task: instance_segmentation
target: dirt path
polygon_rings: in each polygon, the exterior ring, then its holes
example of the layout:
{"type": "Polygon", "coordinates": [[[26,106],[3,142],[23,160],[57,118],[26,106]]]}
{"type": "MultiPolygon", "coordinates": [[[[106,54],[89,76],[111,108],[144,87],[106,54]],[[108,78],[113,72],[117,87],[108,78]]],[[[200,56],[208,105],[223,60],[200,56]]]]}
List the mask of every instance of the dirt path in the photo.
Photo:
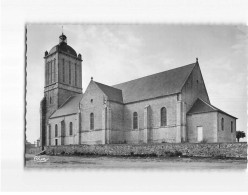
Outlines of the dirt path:
{"type": "Polygon", "coordinates": [[[41,155],[39,160],[48,161],[44,162],[36,162],[33,155],[26,154],[26,168],[74,168],[93,169],[97,168],[118,169],[154,169],[176,170],[181,169],[242,169],[247,169],[247,161],[245,160],[220,159],[200,158],[149,158],[127,157],[103,157],[95,156],[91,157],[79,156],[53,156],[41,155]]]}

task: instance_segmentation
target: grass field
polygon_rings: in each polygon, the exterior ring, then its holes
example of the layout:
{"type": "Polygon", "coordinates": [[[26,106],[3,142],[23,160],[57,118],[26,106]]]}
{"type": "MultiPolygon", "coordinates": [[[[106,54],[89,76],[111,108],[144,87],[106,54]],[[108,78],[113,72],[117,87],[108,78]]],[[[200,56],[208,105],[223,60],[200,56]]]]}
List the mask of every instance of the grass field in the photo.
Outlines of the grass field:
{"type": "Polygon", "coordinates": [[[168,158],[148,157],[121,157],[83,156],[53,156],[43,155],[39,157],[43,158],[48,160],[45,162],[38,162],[34,160],[35,155],[29,154],[25,155],[26,164],[26,168],[55,168],[68,169],[72,168],[93,169],[158,169],[167,170],[190,169],[188,170],[195,169],[205,170],[212,169],[222,169],[239,170],[243,170],[247,168],[247,160],[235,159],[222,159],[200,158],[186,158],[172,157],[168,158]]]}

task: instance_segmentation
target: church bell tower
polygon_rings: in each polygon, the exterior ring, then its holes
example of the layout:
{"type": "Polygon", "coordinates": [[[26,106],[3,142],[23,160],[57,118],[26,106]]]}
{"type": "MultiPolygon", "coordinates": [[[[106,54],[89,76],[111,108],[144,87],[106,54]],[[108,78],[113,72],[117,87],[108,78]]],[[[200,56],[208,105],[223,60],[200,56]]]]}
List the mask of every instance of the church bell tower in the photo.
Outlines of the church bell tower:
{"type": "Polygon", "coordinates": [[[82,94],[82,63],[81,54],[77,54],[75,50],[67,44],[67,37],[62,33],[59,37],[59,44],[53,47],[49,52],[45,51],[44,61],[45,75],[45,79],[44,96],[41,102],[40,110],[41,116],[41,129],[40,135],[41,145],[43,148],[46,144],[46,129],[48,122],[49,117],[71,96],[74,96],[78,94],[82,94]]]}

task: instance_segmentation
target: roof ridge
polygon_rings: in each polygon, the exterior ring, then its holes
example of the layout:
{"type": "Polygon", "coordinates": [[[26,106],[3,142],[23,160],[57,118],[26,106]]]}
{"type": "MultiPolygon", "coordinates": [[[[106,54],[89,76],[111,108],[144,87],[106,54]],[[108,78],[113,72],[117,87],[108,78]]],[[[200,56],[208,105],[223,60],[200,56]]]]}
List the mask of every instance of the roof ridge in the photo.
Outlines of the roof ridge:
{"type": "Polygon", "coordinates": [[[99,90],[100,90],[107,96],[109,100],[116,101],[122,103],[123,103],[123,94],[121,89],[116,88],[103,84],[93,81],[99,90]]]}
{"type": "Polygon", "coordinates": [[[187,76],[182,85],[180,90],[181,92],[183,88],[188,79],[196,65],[197,64],[199,63],[198,62],[190,64],[191,65],[195,64],[194,65],[194,66],[190,72],[187,76]]]}
{"type": "Polygon", "coordinates": [[[106,97],[108,95],[102,90],[104,89],[101,89],[101,87],[97,84],[101,84],[95,81],[92,82],[96,84],[95,85],[99,88],[99,91],[100,89],[106,97]]]}
{"type": "Polygon", "coordinates": [[[208,103],[202,99],[198,97],[198,99],[199,99],[203,102],[209,106],[213,109],[215,110],[219,110],[219,109],[212,105],[208,103]]]}
{"type": "Polygon", "coordinates": [[[55,110],[49,118],[53,118],[62,116],[67,115],[74,114],[78,112],[74,110],[78,110],[79,106],[78,104],[79,102],[80,104],[81,99],[83,95],[84,94],[76,94],[74,95],[69,96],[63,104],[56,110],[55,110]],[[76,103],[77,101],[78,103],[76,103]]]}
{"type": "Polygon", "coordinates": [[[197,99],[193,104],[187,113],[188,114],[195,114],[209,112],[220,112],[225,114],[229,116],[237,119],[237,117],[235,117],[220,109],[212,105],[212,104],[205,101],[199,97],[197,99]],[[205,110],[204,112],[202,111],[192,111],[192,108],[196,105],[197,101],[200,101],[207,106],[211,108],[211,110],[205,110]]]}
{"type": "Polygon", "coordinates": [[[76,96],[69,96],[69,98],[67,98],[65,102],[62,104],[61,104],[60,108],[59,106],[57,110],[61,108],[68,102],[70,98],[74,97],[76,96]]]}
{"type": "Polygon", "coordinates": [[[116,88],[112,86],[111,86],[101,83],[94,81],[97,85],[98,84],[108,87],[121,91],[123,90],[116,88]]]}
{"type": "Polygon", "coordinates": [[[114,86],[115,86],[127,83],[141,79],[152,76],[160,74],[166,72],[182,68],[188,66],[195,64],[194,65],[197,63],[193,63],[189,64],[182,66],[174,68],[167,70],[152,74],[141,77],[134,79],[124,82],[113,85],[111,86],[115,88],[114,86]]]}

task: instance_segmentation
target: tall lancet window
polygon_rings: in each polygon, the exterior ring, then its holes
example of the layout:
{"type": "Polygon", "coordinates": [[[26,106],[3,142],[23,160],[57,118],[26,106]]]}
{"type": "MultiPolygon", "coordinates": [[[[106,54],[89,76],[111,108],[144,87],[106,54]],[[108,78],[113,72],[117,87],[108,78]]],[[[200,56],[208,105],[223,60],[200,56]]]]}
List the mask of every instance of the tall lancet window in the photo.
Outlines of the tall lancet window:
{"type": "Polygon", "coordinates": [[[50,85],[52,82],[52,72],[53,74],[52,70],[53,72],[52,67],[52,61],[50,61],[50,85]]]}
{"type": "Polygon", "coordinates": [[[77,64],[75,62],[75,86],[77,86],[77,64]]]}
{"type": "Polygon", "coordinates": [[[71,121],[70,124],[69,135],[73,135],[73,123],[71,121]]]}
{"type": "Polygon", "coordinates": [[[71,84],[71,64],[69,60],[69,84],[71,84]]]}
{"type": "Polygon", "coordinates": [[[51,63],[47,62],[47,83],[50,84],[50,64],[51,63]]]}
{"type": "Polygon", "coordinates": [[[51,64],[51,68],[52,70],[51,73],[52,71],[51,76],[51,83],[55,82],[54,81],[54,61],[52,59],[51,64]]]}
{"type": "Polygon", "coordinates": [[[48,84],[48,75],[49,65],[47,61],[46,66],[46,73],[45,80],[46,78],[45,82],[47,86],[48,84]]]}
{"type": "Polygon", "coordinates": [[[51,125],[49,123],[49,127],[48,138],[48,145],[51,145],[51,125]]]}
{"type": "Polygon", "coordinates": [[[162,107],[160,113],[161,111],[161,126],[166,126],[167,124],[167,111],[165,107],[162,107]]]}
{"type": "Polygon", "coordinates": [[[58,127],[56,123],[55,128],[55,137],[59,136],[58,135],[58,127]]]}
{"type": "Polygon", "coordinates": [[[134,112],[133,115],[133,129],[138,129],[138,116],[137,112],[134,112]]]}
{"type": "Polygon", "coordinates": [[[53,75],[54,79],[54,82],[56,82],[56,59],[54,59],[54,77],[53,75]]]}
{"type": "Polygon", "coordinates": [[[92,112],[90,115],[90,130],[93,130],[94,128],[94,114],[92,112]]]}
{"type": "Polygon", "coordinates": [[[224,118],[222,118],[221,121],[221,129],[224,130],[224,118]]]}
{"type": "Polygon", "coordinates": [[[65,66],[64,59],[62,59],[62,74],[63,82],[65,82],[65,66]]]}

